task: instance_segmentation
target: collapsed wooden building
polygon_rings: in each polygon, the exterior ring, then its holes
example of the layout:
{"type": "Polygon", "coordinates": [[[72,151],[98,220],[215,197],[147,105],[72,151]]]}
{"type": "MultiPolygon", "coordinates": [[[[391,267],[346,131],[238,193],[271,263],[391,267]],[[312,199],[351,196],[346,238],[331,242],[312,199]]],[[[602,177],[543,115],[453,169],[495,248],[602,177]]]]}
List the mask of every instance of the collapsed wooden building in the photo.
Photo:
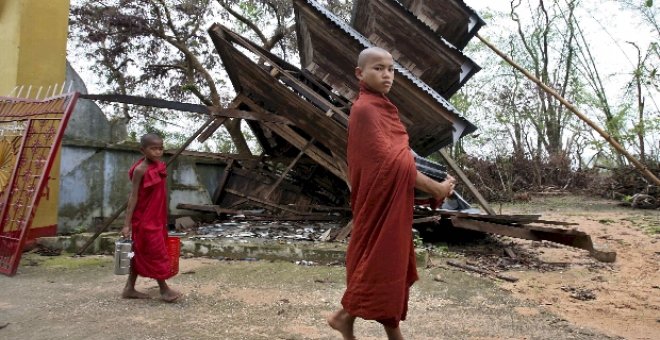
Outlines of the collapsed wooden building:
{"type": "MultiPolygon", "coordinates": [[[[300,67],[295,66],[220,24],[213,25],[208,31],[237,94],[227,109],[151,100],[142,104],[208,113],[211,118],[192,138],[205,141],[229,118],[245,119],[264,153],[254,157],[224,155],[226,165],[213,194],[211,206],[180,202],[177,208],[215,213],[221,216],[238,215],[254,218],[269,218],[285,220],[307,220],[350,219],[346,153],[348,121],[351,103],[357,93],[358,81],[354,76],[355,63],[361,50],[374,45],[390,50],[395,60],[397,80],[388,97],[399,109],[401,119],[408,131],[411,148],[416,152],[418,168],[438,179],[447,174],[445,166],[423,159],[477,130],[448,100],[481,68],[461,51],[485,22],[461,0],[435,1],[355,0],[350,24],[339,18],[314,0],[293,0],[298,48],[300,52],[300,67]]],[[[569,223],[540,220],[540,216],[520,216],[496,215],[446,152],[440,152],[447,164],[481,205],[484,213],[467,205],[445,205],[440,210],[416,209],[416,224],[437,225],[534,240],[548,240],[588,250],[599,259],[612,261],[614,254],[595,250],[588,234],[564,227],[569,223]]],[[[342,230],[337,230],[333,237],[341,239],[351,231],[349,222],[342,230]]],[[[115,96],[114,100],[135,103],[141,102],[133,98],[115,96]]],[[[99,96],[86,96],[91,99],[110,100],[99,96]]]]}

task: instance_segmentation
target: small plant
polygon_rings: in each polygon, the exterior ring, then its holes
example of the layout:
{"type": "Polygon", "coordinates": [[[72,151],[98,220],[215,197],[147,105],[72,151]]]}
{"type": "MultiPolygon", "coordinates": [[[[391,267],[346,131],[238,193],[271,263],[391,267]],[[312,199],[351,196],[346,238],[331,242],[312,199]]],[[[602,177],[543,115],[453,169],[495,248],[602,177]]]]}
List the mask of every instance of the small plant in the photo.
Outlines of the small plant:
{"type": "Polygon", "coordinates": [[[448,245],[444,243],[440,243],[438,244],[432,245],[431,252],[437,255],[445,255],[450,252],[449,251],[448,245]]]}
{"type": "Polygon", "coordinates": [[[419,234],[420,233],[413,233],[413,242],[414,248],[422,248],[424,244],[423,241],[423,240],[419,234]]]}

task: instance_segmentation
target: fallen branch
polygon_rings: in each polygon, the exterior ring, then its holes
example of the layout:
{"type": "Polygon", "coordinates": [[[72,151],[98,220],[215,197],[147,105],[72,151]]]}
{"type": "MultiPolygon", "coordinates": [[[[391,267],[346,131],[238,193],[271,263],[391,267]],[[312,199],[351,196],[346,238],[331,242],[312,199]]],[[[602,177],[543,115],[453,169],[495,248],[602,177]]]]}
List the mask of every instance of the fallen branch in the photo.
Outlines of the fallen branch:
{"type": "Polygon", "coordinates": [[[459,268],[464,270],[478,273],[487,276],[491,277],[493,276],[500,279],[510,282],[516,282],[520,279],[517,278],[494,272],[482,269],[475,266],[465,264],[452,260],[448,260],[447,263],[448,265],[459,268]]]}

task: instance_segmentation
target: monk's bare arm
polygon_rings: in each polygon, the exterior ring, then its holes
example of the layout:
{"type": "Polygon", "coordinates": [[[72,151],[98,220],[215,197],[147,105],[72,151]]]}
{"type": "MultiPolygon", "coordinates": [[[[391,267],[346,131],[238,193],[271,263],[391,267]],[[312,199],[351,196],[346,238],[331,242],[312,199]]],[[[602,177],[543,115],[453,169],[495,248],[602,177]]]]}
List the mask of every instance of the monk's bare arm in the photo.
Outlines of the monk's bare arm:
{"type": "Polygon", "coordinates": [[[135,168],[134,172],[133,172],[131,193],[129,194],[127,206],[124,226],[121,233],[124,237],[129,237],[131,233],[132,222],[132,218],[134,211],[138,198],[138,191],[144,174],[147,168],[144,162],[135,168]]]}
{"type": "Polygon", "coordinates": [[[432,195],[436,200],[441,200],[452,194],[455,184],[455,179],[451,175],[447,175],[447,177],[443,182],[438,182],[430,178],[419,171],[417,171],[416,179],[415,184],[415,188],[425,192],[432,195]]]}

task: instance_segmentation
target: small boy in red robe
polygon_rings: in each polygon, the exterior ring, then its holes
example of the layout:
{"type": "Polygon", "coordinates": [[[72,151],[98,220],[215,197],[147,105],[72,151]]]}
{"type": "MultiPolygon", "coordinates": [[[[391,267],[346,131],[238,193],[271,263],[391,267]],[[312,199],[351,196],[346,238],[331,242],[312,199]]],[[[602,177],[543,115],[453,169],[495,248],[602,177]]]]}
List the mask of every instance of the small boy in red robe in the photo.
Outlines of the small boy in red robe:
{"type": "Polygon", "coordinates": [[[440,184],[416,170],[414,159],[409,147],[407,132],[400,120],[397,107],[385,96],[391,89],[394,79],[394,62],[391,54],[381,48],[373,47],[361,51],[355,73],[360,82],[360,92],[352,107],[349,119],[347,154],[353,218],[353,228],[346,255],[347,287],[341,302],[342,308],[329,317],[328,322],[331,327],[340,332],[345,340],[355,340],[353,328],[356,317],[368,320],[375,320],[383,325],[389,340],[402,340],[403,336],[399,327],[399,321],[405,320],[410,287],[418,279],[412,235],[412,225],[415,188],[430,193],[437,201],[442,200],[453,192],[455,179],[450,176],[440,184]]]}
{"type": "Polygon", "coordinates": [[[133,165],[129,171],[129,178],[133,184],[127,207],[125,224],[121,232],[123,236],[132,238],[134,255],[131,262],[131,270],[122,293],[122,298],[150,298],[147,294],[137,291],[135,287],[137,276],[152,278],[157,280],[160,290],[161,300],[172,303],[182,296],[179,292],[170,288],[165,280],[173,276],[171,272],[169,254],[167,250],[167,212],[166,165],[161,160],[163,153],[163,141],[161,137],[155,134],[149,133],[141,137],[141,151],[144,156],[133,165]]]}

